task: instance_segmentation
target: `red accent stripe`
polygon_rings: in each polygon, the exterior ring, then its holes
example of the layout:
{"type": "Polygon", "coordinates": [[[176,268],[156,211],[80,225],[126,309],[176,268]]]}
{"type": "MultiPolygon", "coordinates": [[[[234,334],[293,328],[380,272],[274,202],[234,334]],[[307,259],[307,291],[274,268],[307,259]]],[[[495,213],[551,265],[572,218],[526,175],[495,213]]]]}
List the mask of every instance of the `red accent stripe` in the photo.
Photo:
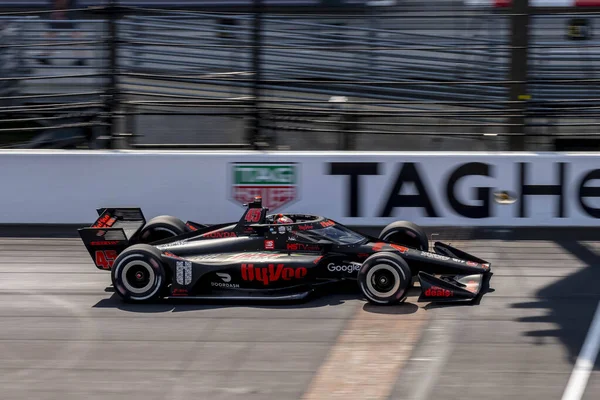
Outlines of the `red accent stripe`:
{"type": "MultiPolygon", "coordinates": [[[[566,6],[583,7],[600,7],[600,0],[574,0],[571,4],[566,6]]],[[[494,7],[499,8],[506,8],[512,6],[512,0],[494,0],[494,7]]]]}
{"type": "Polygon", "coordinates": [[[240,184],[236,184],[232,186],[237,188],[241,188],[262,189],[272,189],[283,188],[291,188],[289,187],[295,188],[296,186],[295,184],[285,185],[252,185],[240,184]]]}
{"type": "Polygon", "coordinates": [[[577,7],[595,7],[600,6],[600,1],[596,0],[575,0],[575,4],[573,4],[577,7]]]}

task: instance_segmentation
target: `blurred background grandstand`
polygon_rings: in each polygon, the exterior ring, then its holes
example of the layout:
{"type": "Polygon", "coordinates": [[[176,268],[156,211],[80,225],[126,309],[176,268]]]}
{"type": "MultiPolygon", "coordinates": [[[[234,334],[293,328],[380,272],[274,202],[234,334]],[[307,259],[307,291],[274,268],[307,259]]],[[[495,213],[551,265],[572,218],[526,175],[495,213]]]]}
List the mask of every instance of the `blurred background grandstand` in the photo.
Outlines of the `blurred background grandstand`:
{"type": "Polygon", "coordinates": [[[70,17],[78,34],[58,28],[56,38],[49,38],[51,15],[50,1],[0,1],[0,147],[113,148],[250,148],[306,150],[599,150],[597,129],[600,124],[597,102],[600,80],[596,73],[600,44],[593,31],[600,7],[532,7],[525,1],[506,2],[325,0],[191,0],[187,1],[79,0],[70,17]],[[48,52],[48,63],[39,59],[48,52]]]}

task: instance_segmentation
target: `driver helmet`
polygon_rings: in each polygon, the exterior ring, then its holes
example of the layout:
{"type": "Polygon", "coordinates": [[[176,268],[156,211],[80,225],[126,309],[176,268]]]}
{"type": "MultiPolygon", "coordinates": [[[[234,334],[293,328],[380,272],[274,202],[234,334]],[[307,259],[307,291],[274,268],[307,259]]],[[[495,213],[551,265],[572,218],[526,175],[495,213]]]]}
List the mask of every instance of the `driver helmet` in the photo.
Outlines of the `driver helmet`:
{"type": "Polygon", "coordinates": [[[275,218],[275,224],[288,224],[293,223],[292,219],[283,215],[284,214],[278,214],[275,218]]]}

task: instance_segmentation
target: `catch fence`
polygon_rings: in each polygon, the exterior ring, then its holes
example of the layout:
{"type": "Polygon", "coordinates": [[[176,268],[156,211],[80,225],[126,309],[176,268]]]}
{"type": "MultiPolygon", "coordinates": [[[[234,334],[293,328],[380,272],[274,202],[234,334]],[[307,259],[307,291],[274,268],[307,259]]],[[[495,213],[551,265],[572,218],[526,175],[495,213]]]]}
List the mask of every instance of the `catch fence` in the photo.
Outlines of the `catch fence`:
{"type": "Polygon", "coordinates": [[[547,150],[561,147],[575,148],[581,138],[596,140],[599,121],[596,104],[598,81],[596,69],[600,45],[592,29],[600,11],[593,8],[556,10],[523,7],[523,1],[506,8],[446,2],[425,6],[420,2],[383,7],[365,6],[300,12],[270,11],[256,2],[254,10],[242,11],[179,10],[122,6],[113,1],[109,4],[78,10],[72,17],[77,29],[57,28],[55,37],[49,36],[51,20],[49,11],[22,11],[2,14],[0,108],[4,121],[0,134],[10,146],[98,147],[257,148],[399,150],[432,149],[455,150],[547,150]]]}

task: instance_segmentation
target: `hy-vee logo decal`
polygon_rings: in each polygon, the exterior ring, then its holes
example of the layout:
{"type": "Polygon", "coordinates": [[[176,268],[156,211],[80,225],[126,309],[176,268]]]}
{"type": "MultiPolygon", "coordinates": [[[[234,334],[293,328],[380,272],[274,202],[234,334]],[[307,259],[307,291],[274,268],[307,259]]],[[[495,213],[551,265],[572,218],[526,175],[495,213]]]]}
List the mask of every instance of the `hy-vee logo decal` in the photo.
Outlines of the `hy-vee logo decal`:
{"type": "Polygon", "coordinates": [[[179,285],[189,285],[192,280],[192,263],[187,261],[177,261],[176,266],[176,280],[179,285]]]}
{"type": "Polygon", "coordinates": [[[251,203],[258,196],[262,197],[263,206],[268,208],[272,211],[290,203],[296,199],[298,194],[298,166],[294,163],[233,163],[232,168],[233,179],[232,186],[232,198],[237,202],[241,204],[251,203]]]}
{"type": "Polygon", "coordinates": [[[242,264],[241,272],[243,281],[256,281],[261,282],[266,286],[273,282],[279,281],[281,279],[288,281],[294,279],[303,279],[307,274],[307,269],[303,267],[296,268],[284,267],[284,264],[269,264],[268,267],[256,267],[252,264],[242,264]]]}

